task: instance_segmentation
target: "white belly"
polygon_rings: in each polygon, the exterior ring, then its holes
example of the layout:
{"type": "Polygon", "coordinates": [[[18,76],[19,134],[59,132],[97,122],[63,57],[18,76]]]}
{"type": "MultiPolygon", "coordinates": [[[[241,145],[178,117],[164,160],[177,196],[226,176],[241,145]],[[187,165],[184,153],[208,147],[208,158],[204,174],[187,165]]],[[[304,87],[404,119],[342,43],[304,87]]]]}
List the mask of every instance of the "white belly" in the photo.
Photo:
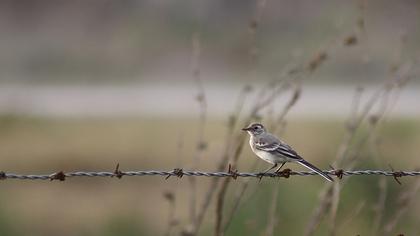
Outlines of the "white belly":
{"type": "Polygon", "coordinates": [[[283,158],[276,156],[275,156],[269,153],[261,151],[256,150],[255,153],[259,158],[263,159],[263,160],[272,164],[281,163],[285,162],[286,161],[281,159],[283,158]]]}

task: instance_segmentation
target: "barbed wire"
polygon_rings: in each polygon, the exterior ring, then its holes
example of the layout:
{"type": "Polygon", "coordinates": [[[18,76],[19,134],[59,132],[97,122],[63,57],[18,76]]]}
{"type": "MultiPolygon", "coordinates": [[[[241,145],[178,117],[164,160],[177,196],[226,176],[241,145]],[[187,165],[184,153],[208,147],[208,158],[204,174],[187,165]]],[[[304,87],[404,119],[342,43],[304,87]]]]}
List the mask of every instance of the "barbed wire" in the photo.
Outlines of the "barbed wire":
{"type": "MultiPolygon", "coordinates": [[[[64,173],[63,171],[57,172],[50,174],[17,174],[0,171],[0,180],[12,179],[23,180],[58,180],[63,181],[67,178],[76,177],[114,177],[121,178],[124,176],[163,176],[167,179],[172,176],[175,176],[180,178],[184,176],[211,177],[230,177],[235,179],[239,177],[252,177],[256,178],[269,177],[273,178],[278,177],[288,178],[291,176],[308,176],[319,175],[315,172],[311,171],[293,171],[289,169],[285,169],[276,173],[262,173],[240,172],[232,169],[230,165],[227,172],[190,171],[177,168],[169,171],[151,170],[129,171],[119,171],[119,166],[118,164],[114,172],[98,171],[77,171],[64,173]]],[[[366,175],[370,176],[375,175],[390,176],[394,177],[397,182],[400,183],[397,178],[409,176],[420,176],[420,171],[398,171],[390,170],[392,171],[382,170],[345,170],[340,169],[336,170],[324,170],[323,172],[341,179],[344,176],[359,176],[366,175]]]]}

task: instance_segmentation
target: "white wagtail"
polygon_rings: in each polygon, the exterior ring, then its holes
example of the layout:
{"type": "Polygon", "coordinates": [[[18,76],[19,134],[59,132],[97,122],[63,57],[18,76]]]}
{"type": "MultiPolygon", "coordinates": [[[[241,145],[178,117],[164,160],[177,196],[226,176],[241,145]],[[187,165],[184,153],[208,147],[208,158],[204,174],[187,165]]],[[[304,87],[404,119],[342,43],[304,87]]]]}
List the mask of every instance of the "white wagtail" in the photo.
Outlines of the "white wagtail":
{"type": "Polygon", "coordinates": [[[288,145],[279,139],[275,136],[267,132],[265,128],[262,124],[257,123],[253,123],[246,127],[241,130],[247,131],[250,136],[249,142],[252,150],[256,155],[265,161],[274,165],[262,173],[266,173],[281,164],[279,168],[274,172],[276,173],[280,171],[280,170],[286,162],[296,162],[317,173],[329,181],[334,181],[330,176],[319,169],[305,160],[295,151],[288,145]]]}

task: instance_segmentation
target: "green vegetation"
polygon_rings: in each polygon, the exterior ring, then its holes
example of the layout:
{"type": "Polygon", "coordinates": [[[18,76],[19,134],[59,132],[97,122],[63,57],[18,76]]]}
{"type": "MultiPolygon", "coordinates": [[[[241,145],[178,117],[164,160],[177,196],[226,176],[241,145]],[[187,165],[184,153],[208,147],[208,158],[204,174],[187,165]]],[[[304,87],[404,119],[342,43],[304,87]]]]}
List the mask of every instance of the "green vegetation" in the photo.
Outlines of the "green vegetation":
{"type": "MultiPolygon", "coordinates": [[[[0,118],[0,142],[1,170],[13,172],[36,173],[53,172],[57,170],[112,170],[118,161],[123,169],[171,169],[175,167],[189,168],[196,138],[195,128],[198,124],[193,120],[135,119],[50,119],[4,116],[0,118]],[[181,136],[184,145],[182,151],[176,146],[181,136]],[[161,143],[165,143],[165,148],[161,148],[161,143]]],[[[0,235],[15,235],[17,227],[24,233],[51,234],[57,226],[63,233],[67,230],[85,235],[147,235],[144,233],[163,233],[167,225],[168,204],[162,196],[163,191],[171,189],[176,191],[177,201],[176,214],[181,221],[185,220],[188,201],[188,181],[171,178],[166,181],[158,177],[106,179],[71,179],[65,182],[18,182],[10,180],[1,183],[3,193],[0,214],[0,235]],[[55,226],[32,227],[41,221],[27,221],[34,218],[45,222],[53,221],[55,226]],[[14,212],[12,216],[3,212],[14,212]],[[86,224],[90,225],[88,230],[84,228],[86,224]],[[54,218],[59,213],[61,218],[54,218]]],[[[245,194],[243,203],[233,219],[228,235],[250,234],[257,235],[265,230],[272,190],[276,184],[281,184],[278,200],[278,224],[274,230],[292,235],[301,235],[312,211],[316,207],[319,191],[323,185],[322,179],[315,177],[308,178],[292,177],[293,181],[284,179],[251,180],[251,186],[245,194]]],[[[329,160],[333,159],[345,131],[343,121],[309,120],[295,120],[289,122],[283,137],[308,159],[324,168],[328,168],[329,160]]],[[[378,199],[379,189],[379,177],[358,177],[350,180],[342,191],[338,219],[338,229],[348,235],[369,235],[373,214],[372,207],[378,199]],[[357,218],[349,219],[360,204],[365,205],[357,218]]],[[[396,169],[414,169],[417,165],[417,147],[420,140],[420,122],[413,120],[399,120],[384,122],[379,130],[380,140],[379,146],[381,168],[389,169],[388,163],[396,169]]],[[[202,170],[214,169],[224,143],[220,137],[225,127],[224,122],[212,120],[207,124],[205,133],[209,146],[201,162],[202,170]]],[[[384,216],[387,221],[394,214],[398,195],[413,183],[413,178],[402,178],[403,187],[389,177],[387,202],[384,216]]],[[[368,144],[362,152],[358,168],[377,168],[368,144]]],[[[406,235],[415,234],[416,222],[413,213],[408,213],[400,227],[406,235]]],[[[255,158],[248,150],[244,150],[239,167],[242,172],[248,170],[255,158]]],[[[211,209],[202,232],[211,236],[214,213],[211,209]]],[[[234,182],[228,192],[227,205],[232,201],[238,182],[234,182]]],[[[199,191],[207,186],[208,179],[198,178],[199,191]]],[[[321,236],[329,227],[324,220],[318,232],[321,236]]],[[[287,168],[300,169],[298,165],[288,164],[287,168]]],[[[264,163],[259,163],[259,168],[265,168],[264,163]]],[[[419,209],[416,202],[412,209],[419,209]]]]}

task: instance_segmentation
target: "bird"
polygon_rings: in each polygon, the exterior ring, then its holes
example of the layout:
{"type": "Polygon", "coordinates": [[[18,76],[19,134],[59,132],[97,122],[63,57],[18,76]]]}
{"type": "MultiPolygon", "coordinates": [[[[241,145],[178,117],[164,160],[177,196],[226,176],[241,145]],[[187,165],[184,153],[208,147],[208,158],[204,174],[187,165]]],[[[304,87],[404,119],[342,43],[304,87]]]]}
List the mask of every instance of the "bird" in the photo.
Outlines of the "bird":
{"type": "Polygon", "coordinates": [[[296,162],[311,170],[315,172],[330,182],[334,181],[329,175],[325,173],[321,170],[307,161],[302,157],[290,146],[278,138],[274,135],[268,132],[262,124],[258,123],[253,123],[242,129],[242,130],[247,132],[250,136],[249,143],[253,152],[260,158],[267,162],[273,165],[262,173],[264,174],[275,168],[280,164],[280,165],[274,173],[278,173],[286,162],[296,162]]]}

